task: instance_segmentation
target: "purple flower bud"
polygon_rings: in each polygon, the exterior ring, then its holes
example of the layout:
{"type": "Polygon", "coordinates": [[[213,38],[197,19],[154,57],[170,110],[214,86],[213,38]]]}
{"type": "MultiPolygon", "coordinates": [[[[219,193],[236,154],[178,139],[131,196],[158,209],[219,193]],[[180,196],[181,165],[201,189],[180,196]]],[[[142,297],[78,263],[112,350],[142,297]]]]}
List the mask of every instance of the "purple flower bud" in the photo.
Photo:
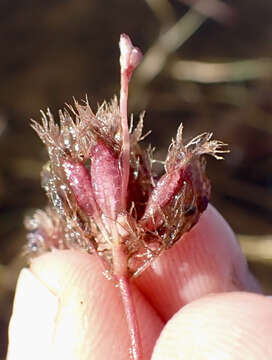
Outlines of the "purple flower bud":
{"type": "Polygon", "coordinates": [[[89,216],[93,216],[94,213],[97,212],[97,206],[95,202],[95,199],[92,186],[92,180],[90,175],[88,171],[82,163],[77,162],[70,160],[63,160],[62,165],[65,174],[67,179],[67,182],[73,193],[75,197],[79,207],[89,216]]]}
{"type": "Polygon", "coordinates": [[[92,186],[95,199],[97,203],[100,208],[102,213],[112,219],[116,218],[121,209],[121,177],[118,160],[110,149],[101,142],[92,147],[91,154],[91,165],[90,170],[92,186]]]}

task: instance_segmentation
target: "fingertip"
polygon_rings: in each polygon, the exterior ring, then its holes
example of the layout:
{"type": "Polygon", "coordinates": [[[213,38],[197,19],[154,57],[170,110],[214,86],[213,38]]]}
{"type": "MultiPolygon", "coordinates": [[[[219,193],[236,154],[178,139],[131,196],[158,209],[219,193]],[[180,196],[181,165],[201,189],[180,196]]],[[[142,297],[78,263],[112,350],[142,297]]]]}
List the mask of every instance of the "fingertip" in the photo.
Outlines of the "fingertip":
{"type": "Polygon", "coordinates": [[[221,360],[229,359],[236,360],[246,359],[251,360],[259,359],[268,360],[272,358],[271,332],[272,330],[272,301],[264,296],[255,294],[237,292],[235,293],[230,293],[211,295],[193,302],[182,308],[166,325],[157,342],[153,353],[152,360],[156,360],[167,359],[172,360],[181,359],[208,360],[212,359],[221,360]]]}

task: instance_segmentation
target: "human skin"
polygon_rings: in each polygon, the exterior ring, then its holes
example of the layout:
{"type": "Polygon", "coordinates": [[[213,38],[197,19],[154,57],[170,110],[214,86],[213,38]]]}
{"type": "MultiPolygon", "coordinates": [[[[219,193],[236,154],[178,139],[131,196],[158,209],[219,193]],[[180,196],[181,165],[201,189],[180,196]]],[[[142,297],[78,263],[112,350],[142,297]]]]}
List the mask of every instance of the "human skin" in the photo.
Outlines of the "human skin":
{"type": "MultiPolygon", "coordinates": [[[[145,359],[166,359],[205,360],[272,359],[271,335],[272,331],[272,303],[270,299],[262,295],[259,285],[249,272],[245,259],[231,229],[218,212],[210,204],[196,226],[175,245],[154,262],[146,271],[133,281],[133,293],[141,334],[145,359]]],[[[77,250],[55,250],[32,260],[29,268],[22,271],[19,278],[15,297],[13,314],[10,323],[8,360],[29,359],[73,359],[81,360],[128,359],[130,340],[119,291],[113,280],[109,280],[103,275],[98,258],[77,250]]]]}

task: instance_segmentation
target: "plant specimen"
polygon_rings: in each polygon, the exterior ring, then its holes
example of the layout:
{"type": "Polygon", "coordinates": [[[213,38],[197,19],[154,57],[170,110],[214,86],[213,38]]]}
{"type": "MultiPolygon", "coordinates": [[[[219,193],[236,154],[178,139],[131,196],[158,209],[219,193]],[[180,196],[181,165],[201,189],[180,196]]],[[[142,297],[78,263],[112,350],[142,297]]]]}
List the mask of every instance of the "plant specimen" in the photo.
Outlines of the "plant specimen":
{"type": "Polygon", "coordinates": [[[49,154],[49,161],[42,170],[42,185],[49,199],[49,207],[44,210],[37,210],[33,217],[26,220],[26,225],[29,231],[27,249],[31,256],[54,249],[81,248],[98,257],[106,274],[110,276],[119,288],[123,302],[131,340],[131,359],[142,359],[140,335],[130,289],[130,278],[137,276],[155,259],[165,250],[175,244],[183,234],[191,229],[207,206],[210,195],[210,184],[205,174],[205,162],[202,155],[209,154],[219,159],[221,153],[226,151],[222,142],[211,140],[212,133],[200,134],[184,146],[182,139],[182,125],[179,127],[176,138],[170,146],[165,163],[165,173],[158,181],[152,170],[152,148],[142,149],[139,143],[142,139],[143,115],[134,129],[132,122],[129,130],[127,114],[128,85],[133,71],[141,59],[141,51],[133,46],[128,36],[122,33],[120,40],[121,89],[119,102],[115,96],[110,103],[103,103],[94,115],[87,100],[82,104],[75,101],[74,106],[59,112],[60,123],[56,124],[50,111],[42,114],[42,124],[32,121],[32,126],[46,146],[49,154]]]}

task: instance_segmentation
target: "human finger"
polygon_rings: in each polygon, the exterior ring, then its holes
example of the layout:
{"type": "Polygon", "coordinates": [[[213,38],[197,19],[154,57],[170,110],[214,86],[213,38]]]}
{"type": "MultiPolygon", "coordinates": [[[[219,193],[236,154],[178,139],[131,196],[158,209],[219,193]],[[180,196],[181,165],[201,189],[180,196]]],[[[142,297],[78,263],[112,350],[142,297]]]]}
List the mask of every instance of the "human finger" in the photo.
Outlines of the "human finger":
{"type": "MultiPolygon", "coordinates": [[[[81,251],[67,250],[48,253],[32,260],[30,270],[24,270],[19,280],[16,293],[14,308],[9,330],[10,339],[8,360],[29,359],[59,359],[63,358],[71,360],[98,359],[128,359],[130,340],[119,291],[115,286],[113,281],[107,280],[103,274],[97,258],[81,251]]],[[[137,315],[141,330],[144,354],[144,359],[149,359],[154,343],[160,332],[163,324],[155,312],[135,287],[133,293],[137,315]]]]}
{"type": "Polygon", "coordinates": [[[231,359],[232,360],[256,360],[260,359],[265,360],[270,360],[272,357],[272,345],[271,341],[272,325],[272,301],[264,296],[245,292],[235,292],[207,296],[191,303],[182,308],[167,324],[161,334],[157,342],[153,353],[152,360],[160,360],[164,359],[173,360],[182,359],[187,360],[208,360],[212,359],[221,360],[231,359]]]}

